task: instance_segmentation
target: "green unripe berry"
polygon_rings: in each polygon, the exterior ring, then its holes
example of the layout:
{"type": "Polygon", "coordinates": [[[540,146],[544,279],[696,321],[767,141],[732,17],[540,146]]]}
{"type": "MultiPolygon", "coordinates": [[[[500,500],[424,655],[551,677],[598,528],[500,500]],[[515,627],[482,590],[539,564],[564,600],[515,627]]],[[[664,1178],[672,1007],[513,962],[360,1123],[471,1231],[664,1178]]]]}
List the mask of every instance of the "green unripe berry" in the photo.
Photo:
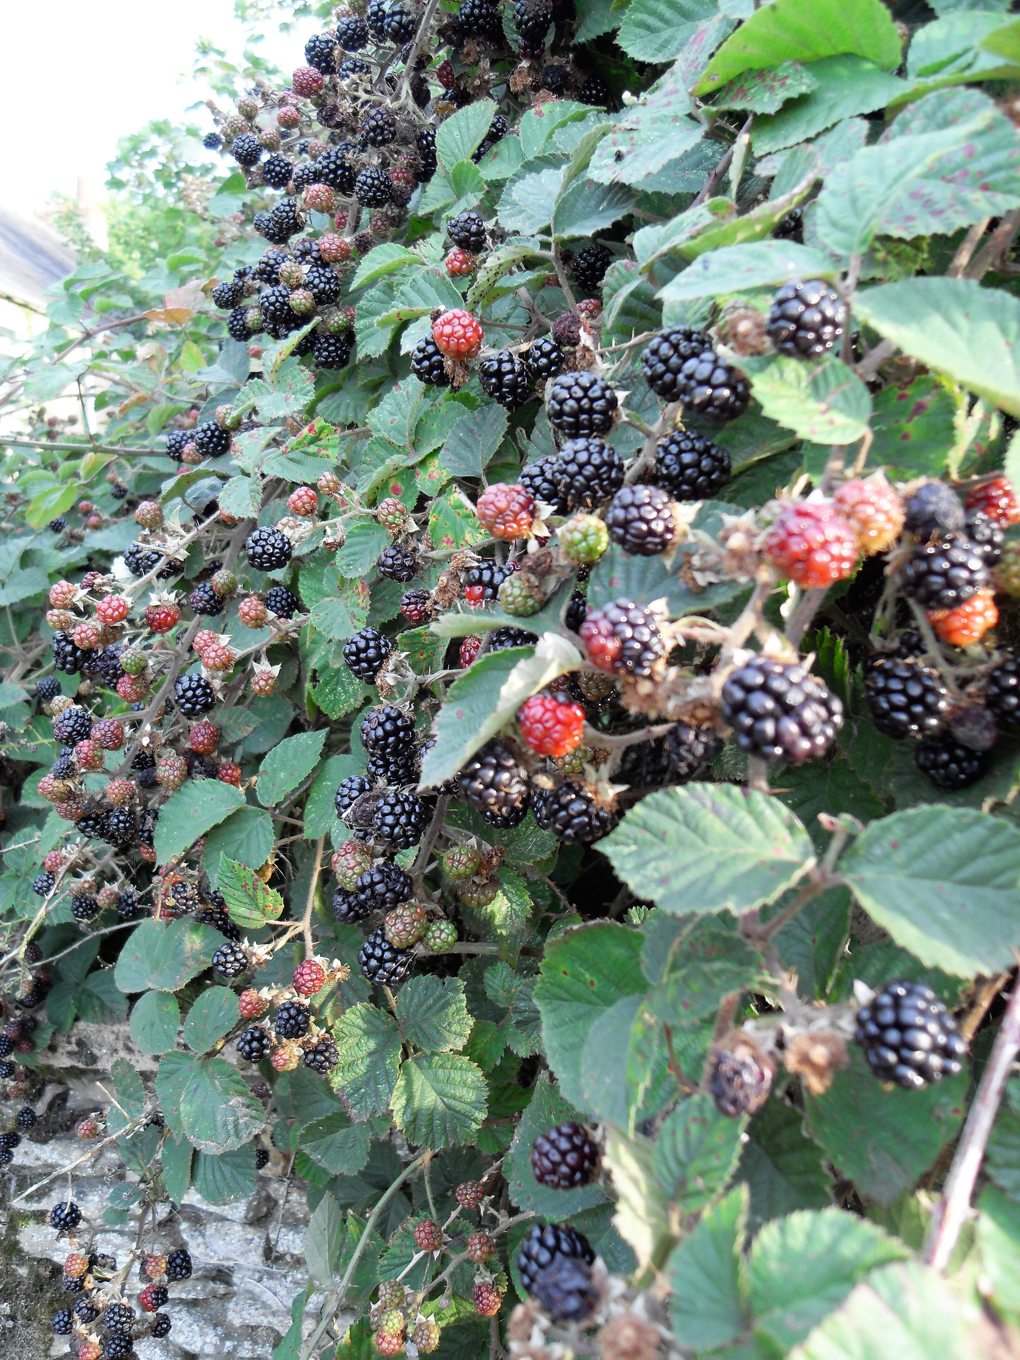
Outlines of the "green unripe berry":
{"type": "Polygon", "coordinates": [[[498,590],[499,603],[506,612],[517,617],[527,617],[536,613],[540,610],[542,602],[518,572],[503,581],[498,590]]]}
{"type": "Polygon", "coordinates": [[[311,291],[300,287],[290,294],[290,305],[295,314],[300,316],[312,314],[316,307],[315,298],[311,291]]]}
{"type": "Polygon", "coordinates": [[[608,547],[609,541],[608,531],[603,521],[596,516],[587,514],[578,514],[559,529],[560,544],[567,557],[580,564],[590,565],[598,561],[608,547]]]}
{"type": "Polygon", "coordinates": [[[475,847],[459,845],[448,848],[442,858],[442,864],[443,870],[448,877],[455,881],[470,877],[476,872],[481,862],[481,854],[475,847]]]}
{"type": "Polygon", "coordinates": [[[457,941],[457,932],[456,927],[452,922],[445,920],[438,920],[430,924],[423,938],[427,949],[433,953],[442,953],[448,951],[457,941]]]}
{"type": "Polygon", "coordinates": [[[122,670],[127,674],[138,675],[145,671],[147,664],[147,659],[145,655],[139,648],[129,647],[119,656],[119,663],[122,670]]]}

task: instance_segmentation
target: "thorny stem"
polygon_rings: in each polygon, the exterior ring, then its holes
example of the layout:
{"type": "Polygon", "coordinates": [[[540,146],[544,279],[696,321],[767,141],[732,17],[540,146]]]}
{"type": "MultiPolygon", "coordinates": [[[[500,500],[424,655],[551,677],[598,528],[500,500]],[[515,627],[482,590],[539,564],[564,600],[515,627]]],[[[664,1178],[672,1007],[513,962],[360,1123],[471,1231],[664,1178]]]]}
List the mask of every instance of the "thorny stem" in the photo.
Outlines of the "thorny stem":
{"type": "Polygon", "coordinates": [[[746,120],[736,138],[724,154],[715,168],[709,176],[704,186],[692,203],[691,208],[698,207],[710,198],[727,172],[732,161],[735,151],[741,140],[748,135],[754,120],[753,113],[746,120]]]}
{"type": "Polygon", "coordinates": [[[910,601],[911,606],[918,628],[921,633],[941,675],[951,693],[958,696],[960,691],[952,670],[942,652],[936,636],[929,620],[921,607],[914,601],[910,601]]]}
{"type": "Polygon", "coordinates": [[[311,1360],[321,1339],[334,1317],[341,1304],[369,1240],[370,1236],[384,1209],[403,1183],[418,1170],[431,1154],[423,1153],[408,1165],[383,1193],[370,1214],[339,1285],[329,1294],[323,1305],[323,1317],[301,1352],[300,1360],[311,1360]]]}
{"type": "Polygon", "coordinates": [[[12,1206],[27,1198],[52,1181],[66,1174],[68,1175],[79,1166],[92,1159],[104,1148],[134,1132],[148,1116],[146,1115],[134,1121],[126,1128],[113,1135],[109,1135],[98,1143],[76,1161],[51,1173],[16,1197],[11,1202],[12,1206]]]}
{"type": "Polygon", "coordinates": [[[325,837],[319,838],[316,844],[315,857],[301,928],[304,939],[306,960],[312,958],[314,954],[314,944],[311,931],[311,924],[315,901],[315,896],[321,868],[325,837]]]}
{"type": "Polygon", "coordinates": [[[1006,1082],[1011,1074],[1020,1046],[1020,978],[1014,981],[1013,991],[944,1186],[942,1197],[933,1214],[923,1254],[924,1262],[941,1271],[947,1267],[970,1209],[970,1200],[1006,1082]]]}
{"type": "Polygon", "coordinates": [[[1002,218],[965,272],[964,277],[971,279],[979,279],[989,270],[1002,263],[1009,246],[1020,227],[1020,211],[1013,210],[1002,218]]]}
{"type": "Polygon", "coordinates": [[[442,827],[449,799],[447,795],[441,795],[438,799],[431,823],[420,845],[414,862],[410,870],[412,878],[420,878],[424,873],[428,864],[429,856],[442,827]]]}
{"type": "Polygon", "coordinates": [[[416,62],[428,35],[438,6],[438,0],[428,0],[405,64],[405,71],[402,83],[400,101],[405,102],[409,94],[411,81],[415,73],[416,62]]]}
{"type": "Polygon", "coordinates": [[[58,441],[49,441],[44,437],[37,439],[17,438],[0,435],[0,447],[13,447],[31,449],[52,450],[63,452],[79,452],[84,455],[90,453],[107,453],[119,455],[158,456],[162,451],[157,448],[135,448],[88,443],[82,443],[58,441]]]}
{"type": "Polygon", "coordinates": [[[972,225],[955,253],[947,273],[947,277],[958,278],[965,277],[966,270],[979,243],[986,230],[991,219],[987,217],[972,225]]]}
{"type": "Polygon", "coordinates": [[[815,587],[805,590],[795,607],[784,631],[784,635],[794,647],[799,647],[801,640],[808,629],[826,593],[826,587],[815,587]]]}

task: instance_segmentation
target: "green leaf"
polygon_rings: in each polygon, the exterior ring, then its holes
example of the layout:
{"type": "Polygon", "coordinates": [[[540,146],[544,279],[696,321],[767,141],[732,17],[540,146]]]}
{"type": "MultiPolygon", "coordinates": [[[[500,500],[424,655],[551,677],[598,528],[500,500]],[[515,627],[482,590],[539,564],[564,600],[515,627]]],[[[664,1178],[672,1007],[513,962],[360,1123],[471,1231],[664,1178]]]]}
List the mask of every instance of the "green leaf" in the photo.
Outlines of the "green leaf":
{"type": "Polygon", "coordinates": [[[139,1049],[145,1054],[159,1054],[173,1048],[180,1019],[179,1007],[175,997],[160,991],[148,991],[139,998],[131,1012],[130,1031],[132,1039],[139,1049]]]}
{"type": "Polygon", "coordinates": [[[10,605],[46,591],[49,585],[49,580],[45,573],[38,566],[12,571],[0,586],[0,606],[10,605]]]}
{"type": "Polygon", "coordinates": [[[157,1089],[164,1112],[172,1105],[175,1119],[191,1143],[201,1151],[219,1153],[231,1151],[248,1143],[265,1122],[262,1104],[253,1096],[247,1083],[235,1068],[218,1058],[196,1058],[183,1053],[171,1052],[161,1060],[156,1080],[157,1089]]]}
{"type": "MultiPolygon", "coordinates": [[[[518,134],[525,159],[531,159],[541,154],[558,128],[573,122],[585,119],[591,112],[590,106],[570,100],[558,99],[549,103],[532,107],[522,116],[518,129],[518,134]]],[[[514,246],[519,243],[507,243],[514,246]]]]}
{"type": "Polygon", "coordinates": [[[191,1168],[194,1151],[190,1143],[184,1139],[178,1140],[169,1135],[162,1144],[161,1155],[164,1185],[169,1199],[178,1203],[182,1201],[191,1183],[191,1168]]]}
{"type": "Polygon", "coordinates": [[[184,1022],[183,1037],[186,1044],[197,1053],[207,1052],[236,1025],[238,1017],[238,997],[231,989],[215,986],[202,992],[192,1006],[184,1022]]]}
{"type": "Polygon", "coordinates": [[[544,633],[530,656],[531,648],[512,648],[483,656],[452,685],[435,722],[437,742],[427,753],[422,770],[420,788],[439,784],[456,773],[470,756],[490,737],[500,730],[525,700],[558,676],[576,668],[581,656],[572,644],[558,634],[544,633]]]}
{"type": "Polygon", "coordinates": [[[145,1110],[145,1091],[141,1078],[131,1065],[124,1058],[114,1060],[111,1068],[111,1072],[116,1100],[107,1111],[107,1127],[110,1134],[117,1134],[127,1127],[130,1121],[139,1119],[145,1110]]]}
{"type": "Polygon", "coordinates": [[[660,62],[672,60],[682,51],[703,21],[712,18],[717,11],[715,0],[633,0],[626,13],[617,36],[618,45],[630,56],[643,61],[660,62]]]}
{"type": "Polygon", "coordinates": [[[973,392],[1014,415],[1020,415],[1020,299],[1000,290],[982,287],[977,281],[939,277],[919,277],[858,292],[853,300],[855,313],[907,354],[930,367],[950,374],[973,392]]]}
{"type": "Polygon", "coordinates": [[[252,518],[258,516],[261,500],[261,487],[258,477],[235,476],[223,485],[218,497],[221,510],[237,519],[252,518]]]}
{"type": "Polygon", "coordinates": [[[265,806],[276,806],[312,772],[318,764],[327,733],[325,729],[297,734],[286,739],[269,752],[262,763],[259,773],[256,788],[259,800],[265,806]]]}
{"type": "Polygon", "coordinates": [[[867,431],[871,408],[871,399],[866,386],[846,364],[832,356],[816,364],[781,356],[749,356],[739,361],[750,380],[754,396],[761,404],[765,415],[794,431],[802,438],[824,445],[848,443],[861,439],[867,431]]]}
{"type": "Polygon", "coordinates": [[[466,1043],[473,1023],[467,1009],[463,984],[457,977],[443,980],[430,975],[412,977],[401,990],[397,1005],[397,1020],[406,1039],[419,1048],[432,1052],[462,1049],[466,1043]]]}
{"type": "Polygon", "coordinates": [[[367,1117],[385,1111],[388,1107],[398,1075],[401,1041],[396,1024],[391,1017],[369,1003],[362,1003],[345,1012],[332,1031],[340,1053],[339,1063],[330,1071],[330,1081],[334,1089],[343,1093],[354,1115],[367,1117]]]}
{"type": "MultiPolygon", "coordinates": [[[[487,535],[477,519],[473,505],[459,489],[455,487],[438,495],[433,499],[429,515],[429,537],[436,548],[460,548],[479,542],[487,535]]],[[[486,406],[483,410],[492,409],[486,406]]]]}
{"type": "Polygon", "coordinates": [[[971,1360],[975,1351],[964,1330],[966,1315],[941,1274],[913,1261],[888,1265],[873,1272],[855,1288],[841,1308],[829,1315],[789,1356],[789,1360],[929,1360],[936,1355],[941,1360],[971,1360]]]}
{"type": "Polygon", "coordinates": [[[1020,829],[1008,821],[975,810],[934,805],[906,810],[872,823],[842,857],[840,868],[864,909],[902,945],[927,964],[966,978],[978,973],[992,974],[1010,966],[1020,942],[1020,829]]]}
{"type": "Polygon", "coordinates": [[[411,1144],[436,1150],[470,1142],[478,1132],[486,1113],[487,1086],[481,1071],[467,1058],[458,1054],[438,1053],[427,1055],[417,1055],[404,1062],[392,1098],[392,1107],[396,1123],[411,1144]]]}
{"type": "Polygon", "coordinates": [[[873,1076],[858,1046],[851,1046],[849,1068],[836,1073],[831,1089],[822,1096],[805,1095],[808,1132],[826,1152],[838,1174],[852,1180],[861,1195],[885,1204],[914,1185],[956,1133],[963,1119],[967,1079],[965,1073],[920,1091],[906,1091],[896,1087],[886,1090],[873,1076]]]}
{"type": "Polygon", "coordinates": [[[503,440],[508,424],[508,416],[504,407],[491,403],[466,413],[451,429],[439,454],[440,466],[453,475],[459,477],[476,477],[480,475],[503,440]]]}
{"type": "MultiPolygon", "coordinates": [[[[591,178],[601,183],[620,183],[638,185],[649,179],[669,161],[680,157],[701,139],[703,128],[695,119],[686,116],[691,107],[680,69],[674,68],[622,114],[616,117],[605,134],[599,138],[588,168],[591,178]]],[[[557,208],[556,219],[559,225],[562,215],[557,208]]],[[[636,11],[632,5],[629,15],[636,11]]]]}
{"type": "Polygon", "coordinates": [[[512,1202],[521,1209],[557,1218],[568,1218],[585,1209],[604,1202],[605,1196],[596,1184],[591,1184],[568,1190],[547,1187],[537,1181],[531,1167],[531,1149],[535,1138],[565,1121],[584,1122],[584,1115],[561,1096],[556,1086],[543,1074],[536,1083],[532,1097],[517,1125],[503,1168],[512,1202]]]}
{"type": "Polygon", "coordinates": [[[215,1205],[225,1205],[247,1197],[255,1192],[256,1186],[256,1175],[253,1150],[249,1145],[218,1155],[199,1150],[194,1162],[192,1183],[197,1194],[209,1203],[215,1205]]]}
{"type": "Polygon", "coordinates": [[[748,1290],[755,1317],[755,1331],[770,1338],[783,1353],[803,1339],[809,1331],[847,1298],[856,1283],[874,1269],[907,1256],[905,1247],[876,1226],[837,1208],[816,1211],[803,1210],[765,1224],[756,1237],[747,1267],[748,1290]]]}
{"type": "Polygon", "coordinates": [[[174,993],[197,974],[208,967],[215,949],[222,941],[220,934],[212,928],[187,919],[180,919],[168,924],[153,920],[142,921],[133,931],[121,950],[114,973],[117,987],[124,993],[140,992],[151,988],[174,993]]]}
{"type": "Polygon", "coordinates": [[[918,476],[940,477],[944,472],[948,455],[956,443],[955,404],[945,385],[928,374],[923,374],[905,386],[890,385],[875,395],[871,426],[874,438],[868,457],[869,467],[884,467],[892,478],[906,481],[918,476]]]}
{"type": "Polygon", "coordinates": [[[328,1192],[316,1207],[306,1232],[304,1247],[309,1276],[314,1283],[323,1288],[330,1288],[341,1263],[345,1243],[344,1216],[335,1198],[328,1192]]]}
{"type": "Polygon", "coordinates": [[[993,1187],[987,1187],[981,1194],[978,1204],[980,1213],[977,1224],[977,1240],[980,1248],[983,1273],[991,1279],[991,1297],[995,1304],[1015,1314],[1020,1310],[1020,1274],[1018,1270],[1020,1238],[1020,1204],[993,1187]]]}
{"type": "Polygon", "coordinates": [[[349,285],[350,292],[371,285],[384,276],[413,264],[419,266],[423,263],[420,256],[398,244],[386,242],[375,247],[361,260],[354,276],[349,285]]]}
{"type": "Polygon", "coordinates": [[[1020,151],[1013,126],[990,99],[976,90],[931,93],[900,114],[878,145],[861,149],[828,180],[818,199],[816,228],[823,243],[844,256],[864,252],[877,234],[905,238],[936,233],[946,234],[1016,206],[1020,199],[1017,187],[1020,151]]]}
{"type": "Polygon", "coordinates": [[[723,248],[701,255],[659,292],[658,296],[665,302],[676,302],[778,285],[794,279],[837,277],[839,271],[821,251],[792,242],[779,240],[751,243],[723,248]]]}
{"type": "Polygon", "coordinates": [[[807,62],[844,53],[853,53],[866,58],[885,71],[895,69],[901,62],[901,41],[888,9],[878,0],[855,0],[851,6],[839,0],[777,0],[758,10],[719,48],[694,92],[705,96],[746,71],[768,69],[786,61],[807,62]]]}
{"type": "Polygon", "coordinates": [[[700,1351],[712,1349],[735,1340],[744,1330],[745,1316],[739,1275],[747,1209],[747,1188],[738,1185],[723,1199],[705,1211],[693,1233],[674,1250],[667,1268],[673,1292],[671,1310],[674,1336],[679,1345],[700,1351]]]}
{"type": "MultiPolygon", "coordinates": [[[[709,611],[727,603],[745,591],[747,587],[733,581],[713,583],[699,589],[686,583],[679,569],[688,555],[682,548],[676,555],[671,570],[666,567],[661,556],[632,557],[612,543],[592,571],[587,596],[589,610],[599,608],[621,597],[637,600],[664,600],[670,617],[677,618],[687,614],[709,611]]],[[[711,533],[704,510],[696,517],[695,526],[711,533]]],[[[740,507],[726,505],[725,512],[740,514],[740,507]]],[[[705,509],[713,507],[714,503],[706,502],[705,509]]]]}
{"type": "Polygon", "coordinates": [[[1020,1202],[1020,1111],[1020,1082],[1014,1077],[1006,1087],[1006,1096],[1001,1105],[989,1140],[984,1162],[984,1169],[997,1186],[1014,1200],[1020,1202]]]}
{"type": "Polygon", "coordinates": [[[565,166],[558,165],[552,168],[537,170],[523,170],[509,180],[500,199],[497,210],[499,221],[508,232],[531,235],[545,227],[550,221],[564,178],[565,166]]]}
{"type": "Polygon", "coordinates": [[[440,125],[436,138],[436,153],[440,164],[449,172],[459,162],[469,159],[480,144],[488,131],[496,106],[491,100],[484,99],[469,105],[454,114],[440,125]]]}
{"type": "Polygon", "coordinates": [[[656,1179],[669,1198],[675,1200],[682,1213],[694,1213],[703,1209],[725,1188],[737,1165],[746,1119],[732,1119],[720,1114],[712,1098],[702,1093],[683,1100],[667,1118],[658,1132],[654,1148],[653,1167],[656,1179]]]}
{"type": "Polygon", "coordinates": [[[729,84],[719,91],[711,106],[713,111],[746,110],[760,114],[773,114],[789,100],[817,89],[819,82],[807,67],[798,62],[789,61],[772,68],[747,74],[729,84]]]}
{"type": "Polygon", "coordinates": [[[619,875],[642,898],[650,898],[666,911],[706,913],[728,910],[740,915],[770,901],[796,881],[813,855],[811,841],[797,817],[772,797],[732,785],[699,784],[661,790],[640,802],[601,846],[619,875]]]}
{"type": "Polygon", "coordinates": [[[390,542],[389,536],[384,528],[373,520],[361,516],[351,525],[344,544],[335,557],[336,566],[342,576],[352,578],[357,584],[357,579],[368,573],[375,564],[381,552],[390,542]]]}
{"type": "Polygon", "coordinates": [[[154,836],[157,864],[163,865],[186,850],[205,833],[243,805],[244,797],[238,788],[214,779],[196,781],[189,780],[162,805],[154,836]]]}
{"type": "Polygon", "coordinates": [[[546,1055],[565,1098],[582,1109],[587,1104],[580,1078],[581,1060],[590,1029],[598,1018],[624,996],[643,994],[646,988],[639,961],[642,938],[639,932],[610,923],[595,923],[567,931],[547,944],[534,997],[541,1015],[546,1055]]]}
{"type": "Polygon", "coordinates": [[[270,856],[274,842],[273,822],[268,814],[256,808],[245,806],[234,813],[207,834],[203,860],[204,866],[209,879],[218,886],[218,875],[225,856],[229,855],[236,862],[254,869],[261,867],[270,856]]]}
{"type": "Polygon", "coordinates": [[[332,1175],[354,1176],[363,1169],[368,1160],[372,1129],[366,1121],[355,1125],[342,1109],[306,1124],[301,1128],[298,1145],[314,1162],[332,1175]]]}
{"type": "MultiPolygon", "coordinates": [[[[557,240],[586,237],[611,225],[627,213],[634,202],[634,193],[618,185],[601,185],[583,176],[576,180],[558,197],[551,220],[555,225],[555,236],[557,240]]],[[[684,140],[678,135],[677,140],[684,140]]]]}
{"type": "Polygon", "coordinates": [[[823,1207],[831,1203],[831,1179],[824,1169],[821,1149],[805,1135],[803,1127],[804,1115],[780,1099],[772,1098],[756,1113],[747,1129],[749,1139],[743,1144],[738,1175],[750,1188],[750,1226],[754,1228],[763,1221],[782,1217],[796,1209],[823,1207]]]}
{"type": "Polygon", "coordinates": [[[633,1122],[631,1118],[633,1095],[627,1080],[632,1031],[642,1000],[641,996],[624,996],[595,1017],[585,1040],[580,1059],[580,1085],[585,1105],[599,1120],[629,1131],[633,1122]]]}
{"type": "Polygon", "coordinates": [[[823,58],[802,68],[815,82],[815,88],[787,105],[773,116],[757,119],[751,133],[755,155],[764,155],[809,139],[846,119],[882,108],[899,94],[909,88],[908,83],[879,69],[873,63],[859,56],[844,54],[823,58]]]}
{"type": "Polygon", "coordinates": [[[266,885],[250,867],[224,855],[221,859],[217,882],[225,900],[231,920],[243,930],[259,930],[268,922],[278,920],[283,911],[283,900],[280,894],[266,885]]]}

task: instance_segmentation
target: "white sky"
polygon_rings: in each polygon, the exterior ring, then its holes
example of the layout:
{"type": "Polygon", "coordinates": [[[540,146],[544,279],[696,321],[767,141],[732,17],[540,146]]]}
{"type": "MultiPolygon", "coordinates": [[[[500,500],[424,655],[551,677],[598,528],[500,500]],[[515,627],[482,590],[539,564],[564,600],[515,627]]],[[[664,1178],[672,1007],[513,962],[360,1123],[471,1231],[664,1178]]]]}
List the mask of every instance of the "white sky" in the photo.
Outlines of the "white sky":
{"type": "MultiPolygon", "coordinates": [[[[3,9],[0,49],[0,84],[5,108],[21,130],[6,136],[1,154],[0,204],[23,214],[43,209],[54,190],[76,195],[79,176],[84,178],[88,195],[94,201],[104,197],[105,164],[115,156],[118,140],[157,118],[199,122],[213,129],[207,110],[187,116],[186,109],[210,93],[189,79],[196,40],[206,37],[237,63],[243,50],[244,29],[233,16],[232,0],[172,0],[168,5],[142,0],[37,0],[32,4],[8,0],[3,9]]],[[[304,39],[320,25],[307,19],[288,35],[269,30],[257,51],[287,71],[302,63],[304,39]]]]}

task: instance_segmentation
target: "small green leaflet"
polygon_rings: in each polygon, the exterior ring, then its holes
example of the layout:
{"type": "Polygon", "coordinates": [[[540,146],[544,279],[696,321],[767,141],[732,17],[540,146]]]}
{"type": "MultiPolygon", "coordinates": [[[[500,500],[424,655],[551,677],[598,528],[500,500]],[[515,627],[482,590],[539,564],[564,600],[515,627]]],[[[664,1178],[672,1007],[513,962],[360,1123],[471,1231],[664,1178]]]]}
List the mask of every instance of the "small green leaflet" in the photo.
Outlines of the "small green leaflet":
{"type": "Polygon", "coordinates": [[[327,733],[325,729],[296,734],[278,744],[268,753],[261,766],[256,786],[259,801],[265,806],[274,806],[282,801],[285,796],[299,785],[318,765],[322,749],[327,733]]]}
{"type": "Polygon", "coordinates": [[[224,855],[220,862],[218,881],[219,888],[226,901],[229,914],[234,923],[244,930],[259,930],[269,921],[276,921],[283,912],[283,900],[279,893],[265,885],[254,870],[224,855]]]}

